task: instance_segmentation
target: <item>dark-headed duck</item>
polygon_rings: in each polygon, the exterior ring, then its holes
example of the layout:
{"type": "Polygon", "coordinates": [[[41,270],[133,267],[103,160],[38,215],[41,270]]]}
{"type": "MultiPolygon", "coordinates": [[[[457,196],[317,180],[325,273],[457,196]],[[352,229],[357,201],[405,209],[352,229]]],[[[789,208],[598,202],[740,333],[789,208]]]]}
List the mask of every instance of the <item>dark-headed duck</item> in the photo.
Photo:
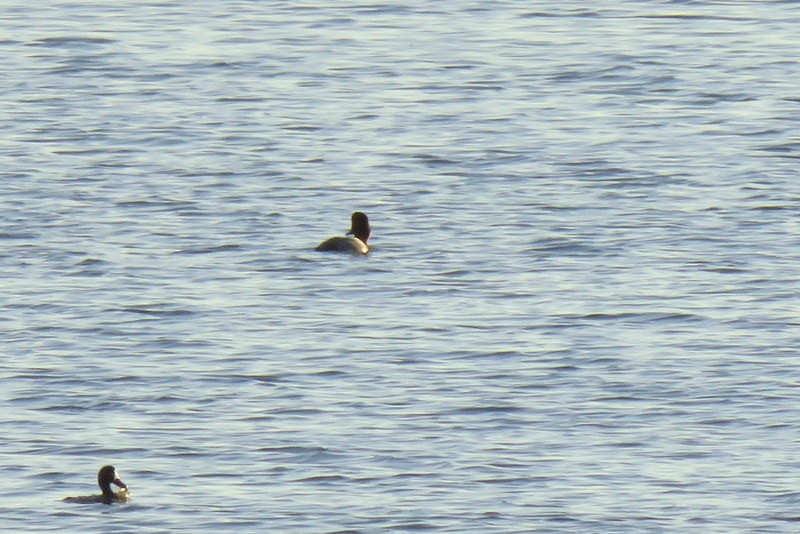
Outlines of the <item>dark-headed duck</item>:
{"type": "Polygon", "coordinates": [[[77,497],[68,497],[64,499],[65,502],[80,503],[99,503],[110,504],[114,502],[126,502],[131,498],[126,485],[121,480],[114,466],[108,465],[103,467],[99,470],[97,480],[103,495],[97,495],[77,497]],[[111,484],[118,486],[121,491],[115,493],[111,488],[111,484]]]}
{"type": "Polygon", "coordinates": [[[334,252],[347,252],[355,255],[362,254],[366,254],[371,250],[367,244],[371,231],[366,213],[358,212],[353,212],[351,219],[351,229],[346,233],[354,237],[333,237],[323,242],[315,248],[316,251],[334,252]]]}

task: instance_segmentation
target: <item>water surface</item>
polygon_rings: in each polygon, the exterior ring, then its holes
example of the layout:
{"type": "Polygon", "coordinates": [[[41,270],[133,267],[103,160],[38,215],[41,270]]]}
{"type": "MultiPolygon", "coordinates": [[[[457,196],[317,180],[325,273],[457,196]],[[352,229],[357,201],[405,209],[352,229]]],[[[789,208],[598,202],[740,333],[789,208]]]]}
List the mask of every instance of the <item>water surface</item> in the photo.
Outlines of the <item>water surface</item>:
{"type": "Polygon", "coordinates": [[[794,532],[798,521],[798,311],[800,102],[796,2],[499,2],[281,4],[269,2],[52,2],[6,6],[0,13],[0,125],[0,285],[2,289],[0,391],[5,408],[0,423],[0,530],[35,532],[600,532],[794,532]],[[345,231],[355,209],[371,215],[374,253],[364,258],[314,253],[317,242],[345,231]],[[114,507],[62,503],[62,497],[91,493],[99,466],[116,464],[135,501],[114,507]]]}

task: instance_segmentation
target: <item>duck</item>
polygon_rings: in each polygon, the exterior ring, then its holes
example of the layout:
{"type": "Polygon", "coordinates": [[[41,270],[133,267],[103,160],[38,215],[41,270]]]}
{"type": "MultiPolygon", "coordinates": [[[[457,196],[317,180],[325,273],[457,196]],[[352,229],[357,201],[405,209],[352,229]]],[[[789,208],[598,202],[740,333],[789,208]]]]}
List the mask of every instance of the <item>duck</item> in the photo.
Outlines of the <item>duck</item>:
{"type": "Polygon", "coordinates": [[[351,219],[351,229],[346,233],[354,237],[333,237],[326,240],[321,243],[316,247],[315,251],[332,252],[346,252],[355,255],[365,255],[370,252],[370,248],[367,244],[371,231],[367,215],[362,212],[357,211],[352,214],[351,219]]]}
{"type": "Polygon", "coordinates": [[[97,503],[110,504],[114,502],[125,502],[129,500],[130,496],[127,485],[122,482],[117,471],[113,465],[106,465],[101,468],[98,473],[97,480],[102,493],[101,495],[97,495],[76,497],[69,497],[62,499],[66,502],[79,503],[97,503]],[[111,484],[118,486],[121,490],[115,493],[111,488],[111,484]]]}

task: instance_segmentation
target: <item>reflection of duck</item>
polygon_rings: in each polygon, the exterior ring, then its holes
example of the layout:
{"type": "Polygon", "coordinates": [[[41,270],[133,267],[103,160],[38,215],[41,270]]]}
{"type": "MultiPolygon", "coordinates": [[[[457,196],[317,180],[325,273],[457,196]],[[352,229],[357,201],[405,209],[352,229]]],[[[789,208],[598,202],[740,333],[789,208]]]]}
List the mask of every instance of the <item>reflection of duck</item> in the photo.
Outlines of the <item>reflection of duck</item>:
{"type": "Polygon", "coordinates": [[[346,233],[354,237],[333,237],[328,239],[317,246],[315,250],[319,251],[334,252],[348,252],[352,254],[367,254],[370,250],[367,244],[371,231],[367,216],[361,212],[353,212],[351,219],[351,230],[346,233]]]}
{"type": "Polygon", "coordinates": [[[110,504],[113,502],[124,502],[130,499],[127,487],[120,479],[118,474],[114,466],[108,465],[101,468],[98,473],[98,483],[103,495],[97,495],[77,497],[68,497],[64,499],[65,502],[80,503],[101,503],[110,504]],[[111,488],[112,483],[120,488],[120,491],[115,493],[111,488]]]}

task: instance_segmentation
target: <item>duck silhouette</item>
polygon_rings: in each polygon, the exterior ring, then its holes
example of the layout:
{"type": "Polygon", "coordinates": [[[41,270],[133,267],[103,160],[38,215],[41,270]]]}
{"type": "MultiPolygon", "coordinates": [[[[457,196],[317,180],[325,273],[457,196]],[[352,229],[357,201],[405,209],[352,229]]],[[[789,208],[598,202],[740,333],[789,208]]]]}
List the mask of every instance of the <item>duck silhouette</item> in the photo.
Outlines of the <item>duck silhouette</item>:
{"type": "Polygon", "coordinates": [[[106,465],[99,470],[97,480],[102,493],[101,495],[70,497],[63,499],[64,502],[79,503],[99,503],[110,504],[114,502],[127,502],[130,498],[130,494],[128,491],[127,485],[122,482],[114,466],[106,465]],[[115,493],[111,488],[111,484],[118,486],[121,490],[115,493]]]}
{"type": "Polygon", "coordinates": [[[354,237],[333,237],[326,240],[316,247],[315,251],[332,252],[344,252],[356,255],[364,255],[370,253],[370,248],[367,244],[371,231],[367,215],[362,212],[354,212],[351,217],[351,229],[346,233],[354,237]]]}

